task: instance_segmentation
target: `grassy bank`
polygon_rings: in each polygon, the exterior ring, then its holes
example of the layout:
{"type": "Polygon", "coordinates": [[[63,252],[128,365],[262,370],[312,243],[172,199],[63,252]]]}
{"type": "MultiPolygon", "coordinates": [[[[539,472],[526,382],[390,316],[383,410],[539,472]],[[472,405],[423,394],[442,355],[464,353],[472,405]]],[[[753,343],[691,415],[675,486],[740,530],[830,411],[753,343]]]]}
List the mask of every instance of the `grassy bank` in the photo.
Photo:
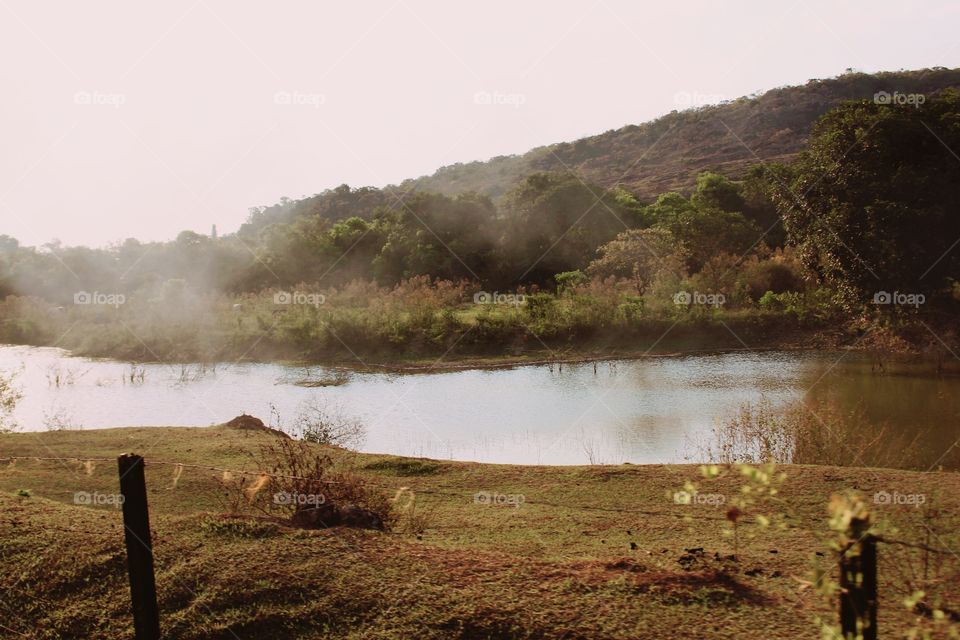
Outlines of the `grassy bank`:
{"type": "Polygon", "coordinates": [[[784,304],[722,307],[674,304],[671,299],[651,301],[630,295],[630,290],[614,283],[558,296],[542,293],[526,295],[524,304],[471,303],[467,287],[420,280],[387,290],[360,284],[336,290],[271,291],[239,296],[203,296],[185,293],[174,299],[145,299],[133,295],[116,306],[78,305],[55,307],[39,299],[10,297],[0,303],[0,342],[61,346],[81,355],[135,361],[195,362],[288,360],[406,366],[437,362],[467,365],[665,354],[700,351],[810,347],[833,348],[855,343],[858,335],[845,329],[833,310],[814,298],[784,304]]]}
{"type": "MultiPolygon", "coordinates": [[[[744,522],[736,562],[731,539],[723,534],[723,506],[675,504],[669,496],[697,473],[691,466],[528,467],[403,459],[330,450],[337,463],[390,493],[407,486],[416,496],[417,527],[400,520],[393,533],[341,529],[302,531],[255,519],[223,516],[222,471],[157,464],[162,461],[251,470],[250,452],[276,436],[264,432],[214,428],[141,428],[0,435],[0,456],[113,457],[128,450],[145,454],[163,628],[168,638],[694,638],[817,638],[813,616],[834,614],[810,589],[799,588],[818,552],[828,552],[819,534],[827,531],[825,505],[832,493],[853,488],[871,496],[874,492],[926,493],[939,509],[934,543],[958,547],[955,532],[960,524],[960,475],[789,465],[782,494],[791,515],[785,531],[744,522]],[[476,504],[476,492],[524,496],[519,507],[476,504]]],[[[116,493],[116,464],[20,460],[0,462],[0,590],[4,591],[1,637],[130,637],[130,621],[120,515],[115,506],[75,506],[74,492],[116,493]]],[[[885,547],[881,558],[883,638],[907,627],[913,618],[899,603],[903,587],[897,571],[910,563],[885,547]]],[[[875,508],[882,518],[899,525],[902,537],[920,537],[931,524],[915,506],[885,505],[875,508]]],[[[731,494],[740,490],[735,478],[717,479],[709,491],[731,494]]]]}

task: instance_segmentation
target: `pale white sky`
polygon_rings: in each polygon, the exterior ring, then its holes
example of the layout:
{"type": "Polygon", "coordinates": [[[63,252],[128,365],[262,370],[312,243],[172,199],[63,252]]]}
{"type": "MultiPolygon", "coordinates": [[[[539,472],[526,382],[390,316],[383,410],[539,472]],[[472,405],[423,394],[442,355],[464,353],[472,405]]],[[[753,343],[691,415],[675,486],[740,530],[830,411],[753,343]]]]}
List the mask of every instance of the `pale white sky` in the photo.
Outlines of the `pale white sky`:
{"type": "Polygon", "coordinates": [[[363,2],[192,0],[149,3],[0,0],[0,231],[34,245],[58,238],[69,244],[102,245],[128,237],[151,240],[172,238],[181,230],[233,232],[246,218],[248,207],[311,194],[342,183],[380,186],[434,171],[441,165],[512,153],[651,119],[685,105],[683,97],[710,102],[842,73],[847,66],[867,71],[960,66],[960,2],[789,0],[783,2],[489,1],[479,3],[415,0],[363,2]]]}

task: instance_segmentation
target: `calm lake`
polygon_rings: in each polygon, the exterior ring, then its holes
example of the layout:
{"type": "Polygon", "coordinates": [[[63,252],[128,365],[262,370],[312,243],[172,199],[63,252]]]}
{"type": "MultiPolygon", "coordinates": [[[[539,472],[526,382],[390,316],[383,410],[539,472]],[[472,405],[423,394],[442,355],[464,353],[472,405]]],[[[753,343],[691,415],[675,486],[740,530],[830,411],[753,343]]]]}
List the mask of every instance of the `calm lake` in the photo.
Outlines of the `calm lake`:
{"type": "Polygon", "coordinates": [[[221,423],[246,412],[273,424],[290,424],[304,403],[315,399],[363,421],[368,429],[363,451],[485,462],[534,464],[639,463],[683,462],[697,459],[694,442],[707,436],[720,419],[734,412],[744,402],[765,398],[775,404],[829,395],[851,410],[859,406],[872,421],[899,433],[925,432],[926,459],[935,464],[960,436],[960,376],[936,377],[932,364],[909,360],[879,376],[871,371],[871,357],[862,353],[784,352],[740,353],[614,361],[555,367],[540,366],[421,374],[350,372],[344,384],[322,388],[300,386],[297,382],[334,375],[331,369],[273,364],[221,364],[213,368],[196,365],[145,364],[136,366],[137,380],[130,382],[130,363],[73,357],[59,349],[0,345],[0,371],[18,371],[17,384],[24,394],[14,416],[22,431],[40,431],[55,427],[88,428],[123,426],[200,426],[221,423]]]}

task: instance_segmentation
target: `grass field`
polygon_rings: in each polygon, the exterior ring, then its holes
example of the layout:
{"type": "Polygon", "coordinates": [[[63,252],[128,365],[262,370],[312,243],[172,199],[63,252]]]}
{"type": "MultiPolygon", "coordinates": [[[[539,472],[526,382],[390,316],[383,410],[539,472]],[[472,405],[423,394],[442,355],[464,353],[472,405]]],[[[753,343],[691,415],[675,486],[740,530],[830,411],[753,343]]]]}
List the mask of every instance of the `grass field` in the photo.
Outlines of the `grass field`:
{"type": "MultiPolygon", "coordinates": [[[[826,505],[832,493],[854,488],[868,497],[879,491],[920,494],[939,511],[934,525],[922,517],[928,510],[906,505],[877,505],[875,514],[898,527],[897,537],[960,550],[960,476],[952,473],[786,465],[782,495],[790,515],[785,531],[744,523],[736,561],[732,539],[725,534],[723,505],[675,504],[671,495],[699,473],[694,465],[531,467],[404,459],[331,450],[338,466],[350,468],[392,495],[403,486],[413,491],[422,520],[415,529],[402,517],[392,533],[347,529],[299,530],[251,517],[228,517],[219,496],[223,473],[189,467],[181,473],[163,461],[252,470],[250,453],[276,435],[211,426],[207,428],[139,428],[0,435],[0,456],[112,458],[126,451],[145,455],[162,624],[166,638],[819,638],[815,615],[835,619],[834,609],[803,585],[815,560],[833,566],[826,544],[826,505]],[[477,504],[477,492],[522,496],[520,506],[477,504]]],[[[75,492],[117,493],[117,464],[30,460],[0,461],[0,638],[132,638],[121,516],[117,507],[74,505],[75,492]]],[[[900,603],[920,557],[884,545],[881,550],[881,638],[899,637],[915,617],[900,603]]],[[[937,561],[936,571],[956,599],[960,587],[955,556],[937,561]]],[[[726,496],[739,490],[740,482],[726,476],[700,488],[726,496]]]]}

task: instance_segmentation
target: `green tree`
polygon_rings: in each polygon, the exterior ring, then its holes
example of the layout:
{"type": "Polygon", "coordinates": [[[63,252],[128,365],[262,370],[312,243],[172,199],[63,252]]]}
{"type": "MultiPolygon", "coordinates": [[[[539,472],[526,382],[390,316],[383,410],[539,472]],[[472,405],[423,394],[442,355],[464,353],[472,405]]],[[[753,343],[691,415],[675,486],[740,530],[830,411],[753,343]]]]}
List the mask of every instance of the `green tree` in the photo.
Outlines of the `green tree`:
{"type": "Polygon", "coordinates": [[[676,193],[668,193],[662,195],[647,208],[646,216],[654,222],[655,227],[668,230],[680,245],[685,248],[688,269],[692,272],[699,271],[708,260],[723,253],[740,255],[750,250],[761,238],[762,232],[756,224],[748,220],[742,213],[721,209],[712,203],[713,198],[702,194],[689,200],[676,193]]]}
{"type": "Polygon", "coordinates": [[[742,212],[745,217],[756,224],[761,230],[763,234],[763,242],[772,247],[783,247],[786,243],[787,235],[774,198],[775,179],[774,174],[766,165],[755,165],[748,170],[742,182],[742,194],[744,205],[742,212]]]}
{"type": "Polygon", "coordinates": [[[0,254],[13,254],[19,247],[19,241],[11,236],[0,234],[0,254]]]}
{"type": "Polygon", "coordinates": [[[724,176],[711,172],[703,172],[697,178],[696,188],[691,197],[692,204],[699,209],[713,208],[728,212],[743,212],[746,205],[743,195],[743,188],[742,184],[735,182],[724,176]]]}
{"type": "Polygon", "coordinates": [[[557,285],[557,292],[558,296],[574,289],[578,286],[587,282],[588,278],[586,274],[579,270],[574,270],[555,274],[554,279],[557,285]]]}
{"type": "Polygon", "coordinates": [[[388,284],[421,275],[450,280],[469,279],[486,280],[495,262],[496,232],[493,222],[497,211],[489,198],[471,193],[463,194],[454,198],[439,194],[417,193],[410,197],[401,206],[377,211],[377,219],[382,228],[384,240],[373,266],[378,279],[388,284]]]}
{"type": "Polygon", "coordinates": [[[956,245],[960,232],[957,204],[960,200],[960,161],[955,154],[960,150],[960,93],[950,90],[919,105],[876,104],[871,101],[851,102],[825,115],[818,123],[808,148],[790,169],[779,169],[777,203],[788,232],[805,265],[836,288],[847,305],[854,306],[871,302],[876,291],[918,293],[939,304],[952,304],[948,289],[960,276],[960,250],[956,245]]]}
{"type": "Polygon", "coordinates": [[[670,231],[660,228],[648,229],[632,229],[621,233],[613,240],[603,245],[597,251],[599,257],[590,263],[588,273],[602,278],[612,276],[632,279],[638,294],[643,295],[652,281],[662,272],[667,270],[677,273],[682,272],[685,255],[670,231]]]}
{"type": "Polygon", "coordinates": [[[508,265],[516,270],[511,278],[542,283],[548,283],[556,273],[578,269],[586,266],[599,246],[609,241],[625,229],[639,226],[642,222],[642,208],[622,190],[608,191],[599,186],[587,184],[576,175],[568,173],[538,173],[527,177],[507,196],[504,205],[507,224],[504,248],[508,265]]]}

